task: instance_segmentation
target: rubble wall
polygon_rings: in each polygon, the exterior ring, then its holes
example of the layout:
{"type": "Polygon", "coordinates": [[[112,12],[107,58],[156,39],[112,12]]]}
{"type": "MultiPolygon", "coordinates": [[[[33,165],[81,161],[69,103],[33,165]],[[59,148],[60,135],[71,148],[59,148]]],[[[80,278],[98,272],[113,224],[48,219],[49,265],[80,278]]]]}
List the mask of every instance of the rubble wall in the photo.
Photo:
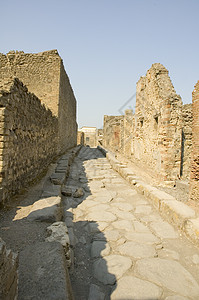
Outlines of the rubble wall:
{"type": "Polygon", "coordinates": [[[35,179],[39,175],[40,175],[58,153],[56,145],[58,144],[58,118],[52,114],[52,112],[44,106],[38,98],[33,94],[28,92],[27,87],[23,85],[23,83],[17,79],[8,81],[0,82],[0,151],[0,189],[1,193],[0,200],[4,203],[9,196],[13,195],[28,183],[35,179]]]}
{"type": "Polygon", "coordinates": [[[124,116],[109,116],[105,115],[104,117],[103,134],[103,146],[108,149],[114,152],[121,152],[123,151],[124,133],[124,116]]]}
{"type": "Polygon", "coordinates": [[[180,173],[181,178],[185,180],[189,180],[190,176],[191,155],[192,147],[192,104],[186,104],[182,106],[182,132],[181,161],[181,175],[180,173]]]}
{"type": "Polygon", "coordinates": [[[11,51],[5,55],[0,53],[0,80],[6,78],[6,77],[11,78],[17,77],[27,86],[29,91],[35,94],[47,108],[49,108],[56,117],[58,117],[59,128],[58,126],[59,143],[57,145],[59,152],[62,153],[67,149],[76,145],[77,137],[76,110],[76,102],[74,94],[67,75],[64,69],[63,62],[56,49],[39,53],[28,53],[11,51]]]}

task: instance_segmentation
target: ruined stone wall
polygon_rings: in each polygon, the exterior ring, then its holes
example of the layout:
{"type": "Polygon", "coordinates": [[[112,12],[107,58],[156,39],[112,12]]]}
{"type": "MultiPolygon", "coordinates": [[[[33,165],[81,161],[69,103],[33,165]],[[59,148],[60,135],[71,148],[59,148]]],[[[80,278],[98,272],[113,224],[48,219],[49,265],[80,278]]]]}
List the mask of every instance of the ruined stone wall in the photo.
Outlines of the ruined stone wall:
{"type": "Polygon", "coordinates": [[[123,153],[127,158],[131,158],[132,153],[131,148],[132,148],[133,134],[134,122],[134,118],[133,111],[129,109],[125,111],[124,120],[124,140],[123,153]]]}
{"type": "Polygon", "coordinates": [[[44,170],[58,153],[56,146],[58,142],[58,118],[52,115],[52,112],[44,106],[38,98],[33,94],[28,92],[27,88],[17,79],[8,81],[0,82],[0,90],[4,89],[0,93],[0,181],[1,195],[0,200],[4,203],[7,198],[21,189],[21,188],[34,179],[44,170]]]}
{"type": "Polygon", "coordinates": [[[181,156],[181,178],[185,180],[189,180],[190,176],[191,153],[192,149],[192,104],[186,104],[182,106],[182,137],[181,156]]]}
{"type": "Polygon", "coordinates": [[[64,68],[61,58],[56,50],[47,51],[35,54],[11,51],[6,55],[0,53],[0,80],[6,77],[17,77],[27,86],[29,91],[35,94],[52,112],[58,118],[59,124],[59,132],[58,130],[59,140],[58,147],[60,153],[71,147],[75,146],[77,135],[76,112],[76,101],[67,75],[64,68]]]}
{"type": "Polygon", "coordinates": [[[18,275],[17,271],[18,265],[18,257],[10,250],[6,249],[6,245],[2,239],[0,237],[0,290],[0,299],[7,299],[12,300],[17,299],[17,294],[18,290],[17,285],[18,287],[18,275]]]}
{"type": "Polygon", "coordinates": [[[132,154],[133,158],[139,161],[152,170],[164,181],[170,181],[174,180],[180,176],[181,146],[181,136],[182,122],[181,118],[182,102],[180,96],[176,94],[175,90],[169,77],[167,69],[162,64],[153,64],[151,68],[147,72],[146,77],[141,77],[137,84],[136,99],[135,122],[132,146],[132,154]]]}
{"type": "Polygon", "coordinates": [[[192,150],[191,165],[190,186],[190,199],[195,201],[199,201],[199,81],[198,81],[192,94],[193,115],[192,136],[192,150]]]}
{"type": "Polygon", "coordinates": [[[114,152],[122,152],[124,144],[123,145],[124,139],[124,116],[109,116],[105,115],[104,117],[103,134],[103,146],[108,149],[114,152]]]}

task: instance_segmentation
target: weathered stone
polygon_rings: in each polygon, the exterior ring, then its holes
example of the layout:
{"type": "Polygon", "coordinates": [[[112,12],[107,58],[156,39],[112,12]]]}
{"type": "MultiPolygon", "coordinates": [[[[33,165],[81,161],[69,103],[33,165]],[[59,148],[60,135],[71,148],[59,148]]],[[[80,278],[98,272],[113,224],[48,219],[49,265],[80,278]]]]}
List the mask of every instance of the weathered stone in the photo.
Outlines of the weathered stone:
{"type": "Polygon", "coordinates": [[[108,225],[109,224],[105,222],[101,222],[97,221],[99,222],[90,222],[87,227],[88,227],[88,229],[89,233],[93,234],[94,233],[98,233],[104,230],[108,225]]]}
{"type": "Polygon", "coordinates": [[[53,173],[50,177],[51,182],[56,185],[62,185],[64,181],[65,177],[65,174],[61,173],[53,173]]]}
{"type": "Polygon", "coordinates": [[[61,191],[62,195],[67,196],[69,196],[69,198],[72,194],[72,188],[68,187],[62,187],[61,191]]]}
{"type": "Polygon", "coordinates": [[[135,213],[138,214],[145,214],[143,215],[147,214],[150,214],[152,209],[149,205],[139,205],[141,206],[136,206],[135,213]]]}
{"type": "MultiPolygon", "coordinates": [[[[118,203],[113,203],[112,201],[111,206],[112,206],[117,208],[123,211],[131,211],[133,208],[131,204],[125,203],[121,202],[123,203],[116,202],[118,203]]],[[[123,198],[122,200],[124,200],[123,198]]]]}
{"type": "Polygon", "coordinates": [[[184,296],[191,297],[198,297],[199,293],[199,285],[193,277],[182,265],[175,261],[157,258],[150,258],[137,261],[135,268],[138,274],[141,275],[144,279],[152,281],[157,284],[167,288],[168,289],[179,294],[183,294],[184,296]]]}
{"type": "Polygon", "coordinates": [[[84,192],[82,188],[78,188],[73,194],[73,197],[76,198],[82,197],[84,194],[84,192]]]}
{"type": "Polygon", "coordinates": [[[50,197],[48,198],[42,199],[37,201],[33,204],[29,214],[27,218],[30,221],[36,221],[53,222],[60,221],[62,217],[61,198],[59,197],[50,197]]]}
{"type": "Polygon", "coordinates": [[[101,258],[95,261],[93,265],[94,269],[94,277],[104,284],[109,284],[113,285],[116,281],[117,280],[122,277],[125,272],[130,268],[132,264],[131,259],[123,256],[117,255],[112,255],[101,258]]]}
{"type": "Polygon", "coordinates": [[[113,292],[111,295],[111,300],[132,299],[140,299],[144,300],[153,299],[160,299],[160,298],[162,294],[162,289],[158,286],[148,281],[145,281],[136,277],[132,276],[125,276],[118,280],[118,281],[115,288],[114,287],[113,292]]]}
{"type": "Polygon", "coordinates": [[[128,231],[129,229],[129,231],[134,230],[134,228],[132,222],[127,220],[118,220],[120,221],[116,221],[112,223],[112,226],[118,229],[123,229],[128,231]]]}
{"type": "Polygon", "coordinates": [[[67,227],[64,222],[56,222],[51,225],[47,227],[47,231],[48,237],[46,239],[47,242],[51,242],[55,241],[59,242],[65,247],[69,246],[70,244],[69,238],[68,231],[67,227]]]}
{"type": "Polygon", "coordinates": [[[149,245],[136,243],[137,242],[129,241],[131,242],[126,242],[126,243],[118,247],[117,251],[121,254],[124,255],[130,256],[138,259],[141,258],[154,257],[157,255],[155,250],[154,247],[153,247],[149,245]]]}

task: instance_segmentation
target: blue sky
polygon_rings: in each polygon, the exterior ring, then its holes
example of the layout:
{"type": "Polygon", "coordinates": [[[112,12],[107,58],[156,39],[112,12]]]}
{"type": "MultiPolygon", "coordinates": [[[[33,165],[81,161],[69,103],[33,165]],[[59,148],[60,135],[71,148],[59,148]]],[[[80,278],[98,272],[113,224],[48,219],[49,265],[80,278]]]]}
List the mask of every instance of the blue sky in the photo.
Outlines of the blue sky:
{"type": "MultiPolygon", "coordinates": [[[[10,50],[22,50],[26,52],[39,52],[52,49],[57,49],[64,62],[65,69],[70,79],[78,104],[78,120],[79,128],[84,125],[102,127],[104,115],[120,115],[120,109],[124,104],[136,91],[136,83],[143,74],[156,62],[162,63],[168,70],[177,93],[181,95],[184,103],[190,103],[194,86],[199,78],[199,41],[198,37],[199,25],[199,0],[193,0],[55,0],[8,0],[1,0],[1,15],[0,22],[1,34],[0,52],[6,53],[10,50]]],[[[134,98],[125,108],[135,107],[135,98],[134,98]]]]}

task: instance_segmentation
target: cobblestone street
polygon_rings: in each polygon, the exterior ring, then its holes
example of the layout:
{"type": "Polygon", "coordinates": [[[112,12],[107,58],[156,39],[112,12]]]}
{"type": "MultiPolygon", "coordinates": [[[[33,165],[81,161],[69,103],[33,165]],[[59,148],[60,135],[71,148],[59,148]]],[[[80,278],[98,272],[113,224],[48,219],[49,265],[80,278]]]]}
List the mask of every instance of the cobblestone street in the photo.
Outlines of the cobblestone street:
{"type": "Polygon", "coordinates": [[[64,220],[68,227],[74,249],[74,267],[71,273],[71,278],[75,299],[82,300],[115,299],[119,300],[142,299],[165,299],[170,300],[199,299],[199,250],[191,243],[176,229],[163,219],[147,200],[144,196],[140,194],[127,183],[117,172],[113,171],[108,161],[98,149],[83,147],[74,161],[67,183],[67,187],[82,187],[85,192],[84,196],[79,198],[69,197],[63,197],[65,208],[65,215],[64,220]]]}

